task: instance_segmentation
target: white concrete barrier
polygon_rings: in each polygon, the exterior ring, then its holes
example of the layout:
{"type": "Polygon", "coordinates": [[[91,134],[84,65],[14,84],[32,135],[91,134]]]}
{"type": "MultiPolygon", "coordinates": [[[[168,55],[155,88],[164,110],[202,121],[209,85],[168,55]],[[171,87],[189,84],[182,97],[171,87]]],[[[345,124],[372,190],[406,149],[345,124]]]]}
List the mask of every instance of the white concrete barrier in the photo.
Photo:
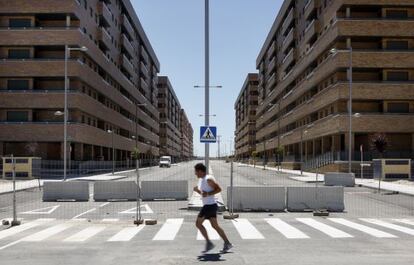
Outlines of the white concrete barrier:
{"type": "Polygon", "coordinates": [[[329,211],[336,212],[341,212],[345,209],[344,200],[344,187],[287,187],[287,209],[290,211],[301,211],[310,210],[325,209],[329,211]]]}
{"type": "Polygon", "coordinates": [[[94,200],[97,201],[120,200],[135,200],[136,202],[137,196],[137,186],[135,181],[99,181],[94,183],[94,200]]]}
{"type": "Polygon", "coordinates": [[[141,181],[142,199],[145,200],[172,199],[177,200],[187,200],[189,196],[188,185],[188,181],[141,181]]]}
{"type": "MultiPolygon", "coordinates": [[[[248,210],[255,211],[284,211],[286,208],[286,202],[285,198],[286,194],[286,187],[266,186],[237,186],[233,188],[233,207],[235,211],[244,211],[248,210]]],[[[230,210],[230,187],[227,187],[227,205],[230,210]]]]}
{"type": "Polygon", "coordinates": [[[324,178],[325,182],[325,186],[337,186],[350,187],[354,187],[355,185],[355,177],[354,173],[343,173],[333,172],[329,172],[325,174],[324,178]]]}
{"type": "Polygon", "coordinates": [[[45,181],[43,188],[43,201],[51,201],[66,200],[85,201],[89,201],[89,182],[75,181],[45,181]]]}

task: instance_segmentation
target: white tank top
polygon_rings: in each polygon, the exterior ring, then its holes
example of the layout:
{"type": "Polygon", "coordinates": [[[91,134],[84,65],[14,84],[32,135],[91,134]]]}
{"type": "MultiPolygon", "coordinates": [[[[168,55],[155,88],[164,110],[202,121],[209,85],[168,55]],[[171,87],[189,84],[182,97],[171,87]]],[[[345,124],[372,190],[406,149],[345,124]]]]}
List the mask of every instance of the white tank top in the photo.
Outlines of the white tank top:
{"type": "MultiPolygon", "coordinates": [[[[208,184],[208,180],[210,179],[215,181],[215,179],[213,176],[207,175],[206,176],[200,179],[199,180],[198,187],[201,192],[212,192],[214,189],[208,184]]],[[[211,196],[203,197],[202,198],[203,205],[209,205],[216,204],[216,199],[214,195],[211,196]]]]}

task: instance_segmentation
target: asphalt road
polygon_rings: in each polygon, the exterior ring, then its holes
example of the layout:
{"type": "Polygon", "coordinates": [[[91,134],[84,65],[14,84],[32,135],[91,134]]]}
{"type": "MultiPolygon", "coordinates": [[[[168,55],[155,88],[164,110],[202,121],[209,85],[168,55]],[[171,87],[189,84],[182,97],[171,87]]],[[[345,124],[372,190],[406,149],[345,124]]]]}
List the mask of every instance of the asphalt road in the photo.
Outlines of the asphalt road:
{"type": "MultiPolygon", "coordinates": [[[[413,197],[402,195],[390,195],[378,194],[373,190],[356,187],[345,189],[346,211],[342,213],[334,213],[328,218],[314,217],[309,213],[241,213],[241,219],[234,221],[223,220],[220,215],[220,222],[235,245],[234,253],[222,254],[218,252],[222,242],[216,241],[217,246],[211,253],[204,255],[200,253],[203,247],[203,241],[198,239],[194,223],[197,213],[186,210],[187,202],[165,201],[143,202],[142,210],[144,218],[157,218],[158,225],[135,227],[132,223],[135,213],[136,202],[41,202],[41,191],[34,189],[28,191],[18,192],[18,216],[23,219],[23,226],[8,229],[4,226],[0,227],[0,259],[2,264],[91,264],[196,264],[206,262],[220,262],[224,264],[400,264],[412,264],[413,258],[414,230],[413,197]]],[[[315,186],[291,180],[290,175],[234,164],[234,185],[252,185],[315,186]]],[[[153,168],[140,171],[141,180],[189,180],[189,191],[196,182],[193,172],[194,162],[177,164],[170,168],[153,168]]],[[[230,165],[223,162],[212,161],[211,168],[214,175],[224,188],[230,183],[230,165]]],[[[0,195],[0,219],[11,218],[11,194],[0,195]]],[[[135,172],[124,174],[127,178],[118,181],[135,180],[135,172]]]]}

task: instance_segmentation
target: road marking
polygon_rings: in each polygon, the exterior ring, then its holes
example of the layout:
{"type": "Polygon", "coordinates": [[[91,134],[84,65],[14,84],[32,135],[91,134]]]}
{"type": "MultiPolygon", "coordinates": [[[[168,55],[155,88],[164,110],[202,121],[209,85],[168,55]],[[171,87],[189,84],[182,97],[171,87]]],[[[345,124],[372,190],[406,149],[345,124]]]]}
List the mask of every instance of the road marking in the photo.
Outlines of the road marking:
{"type": "Polygon", "coordinates": [[[60,224],[46,229],[29,236],[26,237],[21,240],[21,241],[26,242],[38,242],[42,241],[63,231],[73,226],[74,225],[70,224],[64,223],[65,224],[60,224]]]}
{"type": "Polygon", "coordinates": [[[365,233],[378,238],[396,238],[396,236],[382,231],[377,229],[373,228],[360,224],[346,220],[342,218],[329,218],[328,220],[354,229],[365,233]]]}
{"type": "Polygon", "coordinates": [[[78,215],[77,215],[71,219],[73,220],[77,219],[82,216],[91,212],[96,211],[96,208],[95,208],[88,210],[78,215]]]}
{"type": "Polygon", "coordinates": [[[25,212],[19,213],[22,214],[49,214],[53,213],[56,209],[60,207],[60,205],[54,205],[56,206],[47,207],[33,210],[25,212]]]}
{"type": "Polygon", "coordinates": [[[290,239],[306,239],[310,237],[305,234],[298,229],[292,226],[278,218],[265,219],[265,221],[275,229],[278,231],[287,238],[290,239]]]}
{"type": "Polygon", "coordinates": [[[414,226],[414,221],[407,219],[393,219],[394,221],[405,224],[412,225],[414,226]]]}
{"type": "Polygon", "coordinates": [[[398,225],[397,225],[383,221],[376,219],[360,218],[360,220],[377,225],[394,230],[411,235],[414,235],[414,229],[409,228],[398,225]]]}
{"type": "Polygon", "coordinates": [[[129,241],[145,227],[143,224],[142,226],[134,227],[127,227],[123,229],[112,237],[106,241],[111,242],[124,242],[129,241]]]}
{"type": "Polygon", "coordinates": [[[264,239],[264,237],[250,222],[246,219],[239,219],[235,220],[232,220],[232,222],[236,229],[240,235],[242,239],[264,239]]]}
{"type": "Polygon", "coordinates": [[[163,226],[161,228],[154,237],[153,240],[174,240],[183,223],[184,219],[180,218],[178,219],[167,219],[163,226]]]}
{"type": "Polygon", "coordinates": [[[99,204],[99,208],[103,207],[111,203],[109,202],[105,202],[107,203],[104,203],[100,205],[99,204]]]}
{"type": "Polygon", "coordinates": [[[311,218],[296,218],[296,220],[305,224],[333,238],[352,238],[353,236],[347,233],[335,228],[315,220],[311,218]]]}
{"type": "MultiPolygon", "coordinates": [[[[144,214],[152,214],[153,212],[151,208],[150,209],[149,205],[145,204],[141,206],[141,213],[144,214]],[[144,210],[142,209],[143,207],[144,209],[144,210]]],[[[120,214],[136,214],[136,211],[137,207],[136,207],[120,212],[120,214]]]]}
{"type": "Polygon", "coordinates": [[[49,221],[55,220],[53,219],[39,219],[37,220],[23,224],[19,226],[17,226],[4,230],[0,231],[0,240],[5,238],[19,233],[30,229],[38,226],[49,221]]]}
{"type": "Polygon", "coordinates": [[[105,218],[104,220],[103,218],[101,222],[117,222],[120,220],[116,218],[105,218]]]}
{"type": "MultiPolygon", "coordinates": [[[[203,224],[206,230],[210,240],[219,240],[220,238],[220,237],[215,229],[212,228],[211,224],[207,219],[203,224]]],[[[197,236],[197,240],[204,240],[204,238],[201,233],[202,232],[198,231],[197,236]]]]}
{"type": "Polygon", "coordinates": [[[105,229],[105,227],[103,226],[92,226],[87,228],[86,228],[75,234],[69,237],[64,240],[66,242],[83,242],[89,239],[105,229]]]}

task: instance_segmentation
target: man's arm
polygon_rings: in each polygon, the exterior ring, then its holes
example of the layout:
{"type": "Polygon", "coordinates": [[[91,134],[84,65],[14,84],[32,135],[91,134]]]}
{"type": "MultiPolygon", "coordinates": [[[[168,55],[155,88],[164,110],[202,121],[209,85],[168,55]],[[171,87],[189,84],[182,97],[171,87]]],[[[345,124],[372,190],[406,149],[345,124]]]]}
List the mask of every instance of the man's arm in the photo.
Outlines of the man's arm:
{"type": "Polygon", "coordinates": [[[193,189],[193,191],[194,191],[199,194],[201,195],[202,193],[198,187],[199,186],[195,186],[193,189]]]}
{"type": "Polygon", "coordinates": [[[203,192],[202,195],[203,197],[214,196],[216,194],[220,193],[222,190],[218,183],[214,180],[212,179],[208,179],[207,181],[209,185],[209,186],[213,188],[213,191],[209,192],[203,192]]]}

